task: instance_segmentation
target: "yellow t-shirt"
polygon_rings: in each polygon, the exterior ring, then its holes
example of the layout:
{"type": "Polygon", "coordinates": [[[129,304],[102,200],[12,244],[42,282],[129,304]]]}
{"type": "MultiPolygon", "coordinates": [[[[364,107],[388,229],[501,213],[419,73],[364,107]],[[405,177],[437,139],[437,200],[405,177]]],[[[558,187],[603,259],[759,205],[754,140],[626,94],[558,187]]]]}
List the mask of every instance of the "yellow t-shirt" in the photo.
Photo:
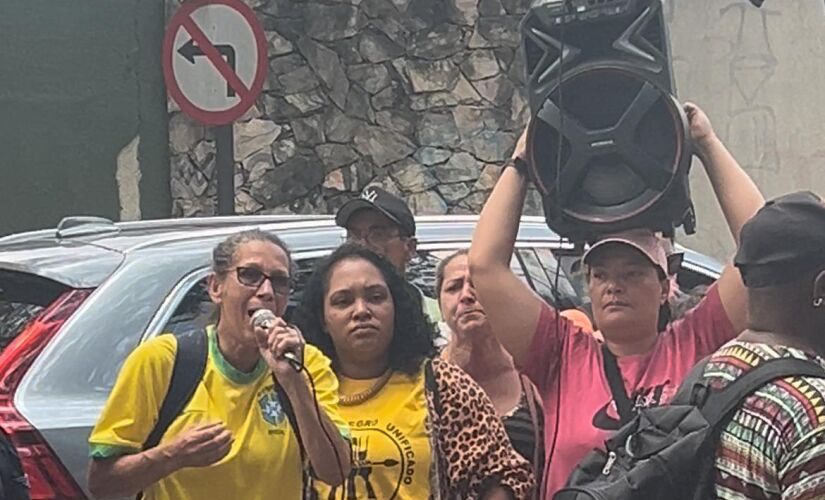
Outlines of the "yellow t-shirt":
{"type": "MultiPolygon", "coordinates": [[[[172,423],[160,443],[167,443],[188,427],[221,421],[233,435],[234,442],[227,456],[209,467],[181,469],[146,489],[143,494],[147,500],[166,499],[265,499],[275,498],[296,499],[301,497],[303,472],[298,442],[279,401],[271,373],[262,359],[251,373],[240,372],[229,364],[218,347],[214,328],[208,327],[209,353],[203,378],[185,409],[172,423]]],[[[105,458],[139,452],[154,425],[171,377],[177,344],[173,335],[162,335],[141,345],[127,358],[101,415],[89,439],[92,458],[105,458]]],[[[304,354],[305,366],[315,385],[319,406],[348,438],[348,429],[338,413],[338,383],[327,358],[315,347],[307,345],[304,354]]]]}
{"type": "MultiPolygon", "coordinates": [[[[402,373],[395,372],[381,391],[367,401],[355,406],[340,406],[339,411],[351,428],[353,468],[344,487],[346,492],[343,497],[340,488],[332,489],[327,485],[316,480],[314,484],[320,500],[331,500],[340,498],[355,499],[425,499],[430,497],[431,448],[427,428],[427,408],[423,367],[419,373],[411,377],[402,373]]],[[[354,394],[362,392],[373,386],[377,379],[367,380],[355,380],[341,377],[340,394],[354,394]]]]}

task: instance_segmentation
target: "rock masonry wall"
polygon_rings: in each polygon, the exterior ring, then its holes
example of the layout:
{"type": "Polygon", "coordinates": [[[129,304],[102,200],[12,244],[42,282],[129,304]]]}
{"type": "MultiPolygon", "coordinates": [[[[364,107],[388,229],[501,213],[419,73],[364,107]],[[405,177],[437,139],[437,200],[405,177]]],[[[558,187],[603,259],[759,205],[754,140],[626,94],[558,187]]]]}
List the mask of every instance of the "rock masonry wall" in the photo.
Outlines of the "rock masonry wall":
{"type": "MultiPolygon", "coordinates": [[[[522,87],[523,69],[518,26],[530,0],[246,0],[258,15],[269,41],[269,72],[264,91],[254,107],[235,124],[235,203],[237,214],[330,213],[368,184],[377,184],[406,198],[416,214],[453,214],[478,213],[529,115],[522,87]]],[[[210,131],[183,115],[170,100],[171,184],[174,216],[202,216],[216,213],[215,143],[210,131]]],[[[528,198],[527,213],[541,214],[540,199],[533,191],[528,198]]]]}

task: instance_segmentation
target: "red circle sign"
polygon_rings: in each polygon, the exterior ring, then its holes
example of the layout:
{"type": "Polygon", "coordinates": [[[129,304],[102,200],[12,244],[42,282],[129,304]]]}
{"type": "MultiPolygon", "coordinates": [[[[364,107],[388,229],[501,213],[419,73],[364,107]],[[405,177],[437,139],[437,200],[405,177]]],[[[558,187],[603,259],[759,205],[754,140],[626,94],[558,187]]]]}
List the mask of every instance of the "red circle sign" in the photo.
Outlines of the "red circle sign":
{"type": "Polygon", "coordinates": [[[253,10],[240,0],[190,0],[185,2],[169,21],[164,39],[162,59],[164,78],[169,94],[185,113],[206,125],[223,125],[231,123],[243,115],[255,102],[263,87],[268,62],[266,38],[253,10]]]}

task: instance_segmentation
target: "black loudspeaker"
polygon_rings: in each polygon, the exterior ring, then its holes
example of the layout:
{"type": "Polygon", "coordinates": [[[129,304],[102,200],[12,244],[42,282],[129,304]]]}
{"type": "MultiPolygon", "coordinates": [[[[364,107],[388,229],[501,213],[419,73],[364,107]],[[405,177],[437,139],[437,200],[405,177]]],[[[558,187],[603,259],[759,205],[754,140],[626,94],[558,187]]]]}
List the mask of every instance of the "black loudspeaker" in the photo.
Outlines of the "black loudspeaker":
{"type": "Polygon", "coordinates": [[[691,158],[687,117],[673,94],[674,87],[670,65],[669,41],[661,0],[535,0],[522,23],[521,29],[526,65],[528,96],[533,118],[528,133],[528,149],[531,179],[543,196],[547,224],[558,233],[574,240],[589,240],[605,233],[646,226],[670,235],[681,224],[689,234],[696,230],[687,175],[691,158]]]}

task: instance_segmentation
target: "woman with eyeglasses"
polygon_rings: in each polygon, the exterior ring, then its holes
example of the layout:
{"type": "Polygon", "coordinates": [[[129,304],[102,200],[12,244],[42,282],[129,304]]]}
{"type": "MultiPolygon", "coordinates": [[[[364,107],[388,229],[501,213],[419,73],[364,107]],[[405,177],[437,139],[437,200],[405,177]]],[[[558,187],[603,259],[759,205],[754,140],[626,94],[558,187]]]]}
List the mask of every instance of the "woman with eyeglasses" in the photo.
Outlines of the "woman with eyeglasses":
{"type": "Polygon", "coordinates": [[[473,380],[456,366],[435,357],[429,324],[389,262],[368,249],[356,244],[344,244],[318,267],[304,290],[297,321],[311,343],[317,345],[332,361],[334,369],[340,378],[340,411],[351,427],[353,447],[353,470],[342,486],[329,486],[322,480],[314,482],[313,496],[319,500],[348,499],[528,499],[534,487],[534,478],[529,465],[513,448],[490,400],[473,380]]]}
{"type": "Polygon", "coordinates": [[[340,484],[350,471],[349,430],[338,414],[338,383],[327,358],[316,348],[306,345],[299,331],[281,319],[286,309],[290,292],[292,262],[286,245],[276,236],[255,229],[232,235],[214,249],[208,292],[218,311],[217,323],[194,335],[202,335],[208,347],[207,362],[192,395],[168,426],[157,445],[147,447],[177,365],[178,347],[186,344],[172,335],[162,335],[142,344],[127,358],[90,439],[91,459],[89,490],[97,497],[132,496],[141,491],[144,499],[263,498],[301,498],[310,467],[314,476],[330,484],[340,484]],[[253,324],[253,315],[264,308],[275,316],[268,324],[253,324]],[[290,352],[303,361],[303,370],[297,371],[283,356],[290,352]]]}

